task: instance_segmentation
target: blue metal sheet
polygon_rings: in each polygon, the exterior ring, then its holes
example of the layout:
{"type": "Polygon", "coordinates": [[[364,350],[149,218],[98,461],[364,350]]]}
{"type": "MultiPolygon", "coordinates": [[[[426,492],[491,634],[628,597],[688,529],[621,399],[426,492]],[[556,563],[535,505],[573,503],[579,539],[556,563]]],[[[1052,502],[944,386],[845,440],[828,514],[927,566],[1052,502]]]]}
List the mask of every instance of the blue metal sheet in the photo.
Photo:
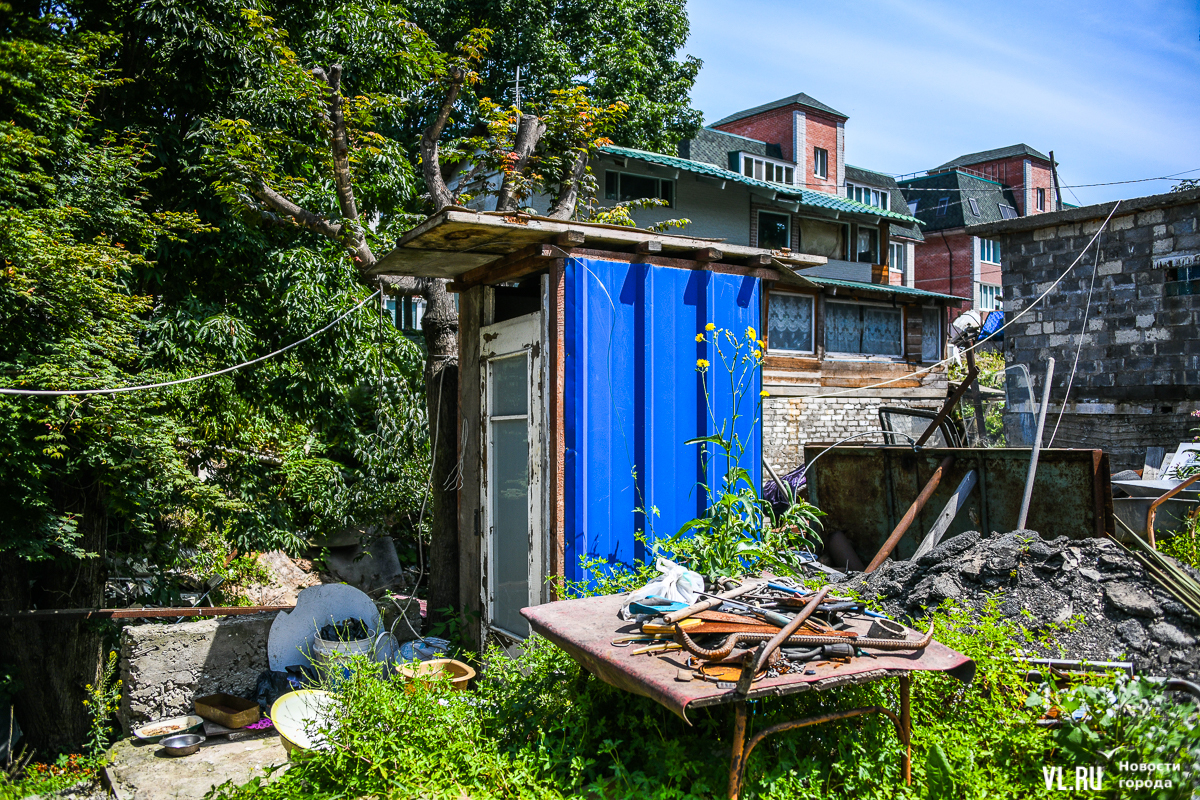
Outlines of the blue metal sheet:
{"type": "MultiPolygon", "coordinates": [[[[695,337],[710,322],[743,335],[747,326],[759,326],[761,284],[756,278],[584,258],[570,258],[565,269],[565,385],[564,389],[566,578],[576,581],[592,578],[580,566],[580,557],[632,563],[647,557],[634,533],[647,528],[650,541],[670,536],[706,508],[708,492],[725,468],[714,460],[705,475],[697,445],[684,445],[685,441],[714,431],[704,392],[705,380],[696,370],[696,359],[704,358],[714,364],[707,377],[715,418],[725,420],[732,405],[728,378],[710,344],[696,342],[695,337]]],[[[757,374],[747,394],[737,431],[747,445],[742,464],[760,483],[761,445],[758,415],[760,387],[757,374]]]]}

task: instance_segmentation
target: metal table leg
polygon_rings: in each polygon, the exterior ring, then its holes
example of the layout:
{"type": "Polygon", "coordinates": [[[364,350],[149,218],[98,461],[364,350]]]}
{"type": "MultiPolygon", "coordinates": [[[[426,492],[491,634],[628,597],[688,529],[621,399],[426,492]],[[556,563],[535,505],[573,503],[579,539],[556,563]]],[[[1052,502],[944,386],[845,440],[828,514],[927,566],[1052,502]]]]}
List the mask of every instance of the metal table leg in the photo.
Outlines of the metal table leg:
{"type": "Polygon", "coordinates": [[[766,737],[785,731],[876,713],[884,715],[892,722],[904,750],[901,765],[902,777],[906,785],[911,785],[911,717],[910,698],[911,678],[907,673],[899,677],[900,715],[882,706],[862,707],[845,711],[827,713],[798,720],[776,724],[756,733],[746,742],[747,707],[744,701],[736,703],[733,747],[729,775],[728,800],[738,800],[746,766],[753,749],[766,737]]]}

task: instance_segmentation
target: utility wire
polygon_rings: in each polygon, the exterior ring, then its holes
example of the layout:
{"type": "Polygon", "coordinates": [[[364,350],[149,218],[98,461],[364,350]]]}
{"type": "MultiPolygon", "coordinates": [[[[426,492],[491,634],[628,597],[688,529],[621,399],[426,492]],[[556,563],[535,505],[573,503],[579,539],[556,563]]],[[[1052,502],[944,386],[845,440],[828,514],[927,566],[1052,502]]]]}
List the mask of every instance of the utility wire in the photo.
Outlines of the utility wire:
{"type": "Polygon", "coordinates": [[[1095,282],[1097,277],[1100,254],[1100,245],[1097,244],[1093,269],[1089,286],[1087,299],[1076,351],[1071,371],[1060,410],[1047,447],[1052,447],[1058,429],[1062,420],[1073,383],[1086,333],[1095,282]]]}
{"type": "Polygon", "coordinates": [[[189,383],[228,373],[262,362],[296,347],[331,329],[348,316],[379,295],[380,290],[372,294],[322,328],[295,342],[258,358],[216,371],[166,382],[125,387],[94,389],[64,390],[35,390],[0,388],[0,394],[24,396],[63,396],[109,394],[154,389],[189,383]]]}
{"type": "MultiPolygon", "coordinates": [[[[1005,323],[992,334],[995,335],[1010,326],[1034,308],[1058,286],[1075,267],[1103,232],[1122,201],[1117,200],[1100,228],[1067,269],[1040,295],[1010,320],[1006,319],[1005,323]]],[[[905,380],[910,380],[914,377],[931,371],[949,363],[953,359],[947,358],[938,362],[892,379],[863,387],[858,387],[830,393],[801,396],[805,400],[822,399],[857,393],[867,390],[881,387],[905,380]]],[[[981,340],[962,350],[962,354],[973,350],[981,345],[981,340]]]]}

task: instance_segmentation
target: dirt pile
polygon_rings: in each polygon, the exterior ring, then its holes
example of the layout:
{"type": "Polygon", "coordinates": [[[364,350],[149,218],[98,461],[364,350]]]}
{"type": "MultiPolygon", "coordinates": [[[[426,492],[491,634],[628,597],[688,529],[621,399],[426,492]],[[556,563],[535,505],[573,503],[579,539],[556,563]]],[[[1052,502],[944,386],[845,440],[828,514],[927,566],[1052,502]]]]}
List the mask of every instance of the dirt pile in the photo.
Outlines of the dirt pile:
{"type": "Polygon", "coordinates": [[[1112,541],[1101,539],[1071,540],[1065,537],[1044,542],[1035,531],[1024,530],[986,537],[971,531],[949,539],[916,561],[888,561],[874,573],[851,575],[840,585],[857,590],[865,598],[878,597],[885,609],[898,617],[917,619],[944,600],[951,599],[980,610],[991,594],[998,594],[1000,607],[1006,616],[1018,619],[1035,635],[1051,629],[1064,650],[1035,654],[1070,659],[1134,661],[1135,668],[1148,674],[1196,679],[1200,672],[1200,619],[1154,582],[1137,562],[1112,541]]]}

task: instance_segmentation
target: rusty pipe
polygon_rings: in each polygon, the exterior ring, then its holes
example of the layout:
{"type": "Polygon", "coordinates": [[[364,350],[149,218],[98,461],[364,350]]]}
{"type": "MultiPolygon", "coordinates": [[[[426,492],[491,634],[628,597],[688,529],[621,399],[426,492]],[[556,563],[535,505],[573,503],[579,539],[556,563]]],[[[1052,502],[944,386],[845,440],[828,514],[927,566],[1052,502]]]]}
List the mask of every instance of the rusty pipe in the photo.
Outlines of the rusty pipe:
{"type": "Polygon", "coordinates": [[[1146,536],[1148,542],[1151,548],[1156,548],[1156,544],[1154,530],[1154,523],[1158,507],[1167,500],[1171,498],[1193,483],[1200,479],[1200,471],[1198,473],[1185,480],[1177,486],[1169,490],[1151,503],[1147,513],[1146,536]]]}
{"type": "Polygon", "coordinates": [[[863,572],[870,573],[876,570],[885,561],[939,486],[941,480],[955,462],[955,455],[948,455],[943,459],[918,496],[878,552],[863,572]]]}
{"type": "Polygon", "coordinates": [[[775,652],[783,642],[789,639],[805,622],[816,610],[830,592],[831,587],[827,586],[817,591],[801,610],[797,613],[793,619],[788,623],[766,643],[765,647],[760,648],[752,666],[755,674],[769,661],[771,654],[775,652]]]}
{"type": "MultiPolygon", "coordinates": [[[[933,628],[932,623],[929,630],[920,640],[905,640],[848,636],[795,634],[785,639],[780,645],[813,647],[830,644],[849,644],[859,648],[888,651],[917,650],[926,648],[932,640],[933,628]]],[[[740,643],[749,641],[768,642],[773,634],[745,632],[730,634],[721,645],[714,649],[702,648],[690,637],[684,629],[677,627],[675,641],[694,656],[709,661],[726,659],[740,643]]]]}
{"type": "MultiPolygon", "coordinates": [[[[947,418],[954,407],[961,399],[967,390],[977,379],[979,372],[972,359],[968,366],[968,373],[939,410],[937,414],[924,431],[916,440],[914,447],[920,447],[938,430],[942,422],[947,418]]],[[[947,447],[951,444],[948,440],[947,447]]]]}

